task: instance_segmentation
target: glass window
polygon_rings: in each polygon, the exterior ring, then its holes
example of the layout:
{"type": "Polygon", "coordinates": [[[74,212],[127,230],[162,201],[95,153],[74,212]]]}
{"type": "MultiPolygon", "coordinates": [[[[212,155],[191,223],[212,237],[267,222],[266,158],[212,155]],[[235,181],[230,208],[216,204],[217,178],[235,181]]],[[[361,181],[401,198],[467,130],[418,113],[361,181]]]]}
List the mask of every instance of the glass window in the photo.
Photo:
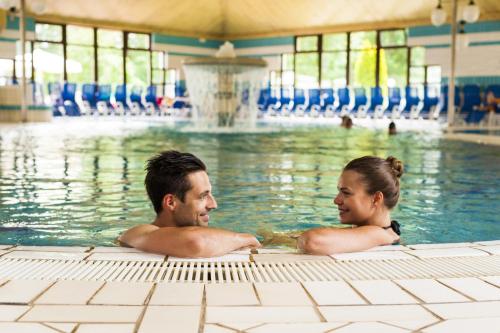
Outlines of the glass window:
{"type": "MultiPolygon", "coordinates": [[[[25,72],[26,78],[31,78],[32,76],[32,66],[31,59],[32,57],[31,42],[26,42],[25,45],[25,72]]],[[[20,41],[16,41],[16,55],[15,59],[16,73],[16,78],[20,79],[22,76],[22,58],[21,53],[22,55],[21,45],[20,41]]]]}
{"type": "Polygon", "coordinates": [[[405,46],[406,44],[406,34],[405,30],[389,30],[387,31],[381,31],[380,34],[380,40],[381,46],[385,47],[386,46],[405,46]]]}
{"type": "Polygon", "coordinates": [[[130,48],[149,49],[149,36],[148,34],[128,33],[128,47],[130,48]]]}
{"type": "MultiPolygon", "coordinates": [[[[47,83],[52,82],[62,82],[63,80],[64,61],[63,52],[63,45],[59,44],[42,42],[38,42],[34,44],[34,60],[35,74],[37,82],[47,83]]],[[[17,73],[17,67],[16,69],[16,75],[17,73]]]]}
{"type": "Polygon", "coordinates": [[[298,52],[307,51],[317,51],[318,49],[318,36],[306,36],[304,37],[297,37],[296,40],[296,48],[298,52]]]}
{"type": "Polygon", "coordinates": [[[346,86],[347,57],[347,52],[340,51],[342,52],[324,52],[322,55],[322,78],[321,87],[324,88],[333,87],[337,88],[346,86]]]}
{"type": "Polygon", "coordinates": [[[154,84],[163,84],[164,82],[164,70],[153,69],[152,77],[153,83],[154,84]]]}
{"type": "Polygon", "coordinates": [[[292,72],[294,69],[294,55],[292,54],[283,54],[282,57],[282,70],[285,71],[291,70],[292,72]]]}
{"type": "Polygon", "coordinates": [[[341,50],[346,50],[347,48],[347,34],[345,33],[336,33],[334,34],[329,34],[323,35],[323,42],[322,46],[324,51],[341,50]]]}
{"type": "Polygon", "coordinates": [[[425,48],[423,47],[412,47],[411,50],[411,58],[410,56],[411,62],[411,66],[421,66],[425,65],[425,48]]]}
{"type": "Polygon", "coordinates": [[[148,51],[128,50],[127,53],[126,63],[127,77],[127,85],[135,85],[139,86],[144,87],[148,86],[150,81],[150,59],[148,51]]]}
{"type": "Polygon", "coordinates": [[[270,74],[270,83],[272,87],[281,86],[281,73],[278,71],[271,71],[270,74]]]}
{"type": "Polygon", "coordinates": [[[425,68],[423,67],[410,67],[410,80],[409,80],[411,84],[415,84],[424,83],[425,81],[425,68]]]}
{"type": "Polygon", "coordinates": [[[391,87],[402,87],[406,86],[407,80],[407,48],[395,48],[393,49],[380,49],[379,78],[379,86],[384,87],[388,86],[391,87]]]}
{"type": "Polygon", "coordinates": [[[359,32],[355,32],[351,33],[350,40],[350,48],[353,49],[363,49],[372,48],[376,47],[376,31],[363,31],[359,32]]]}
{"type": "Polygon", "coordinates": [[[430,83],[441,83],[441,67],[439,66],[428,66],[427,69],[427,82],[430,83]]]}
{"type": "Polygon", "coordinates": [[[305,53],[301,54],[296,54],[296,68],[295,72],[296,76],[296,87],[305,89],[312,88],[317,88],[319,79],[319,57],[318,53],[305,53]]]}
{"type": "Polygon", "coordinates": [[[67,37],[66,35],[68,45],[69,44],[88,45],[94,45],[94,33],[93,28],[84,27],[68,25],[66,28],[67,37]]]}
{"type": "Polygon", "coordinates": [[[0,86],[7,85],[12,83],[13,73],[13,60],[9,59],[0,59],[0,86]]]}
{"type": "Polygon", "coordinates": [[[98,45],[100,46],[104,46],[118,48],[123,48],[123,32],[121,31],[98,29],[97,34],[98,45]]]}
{"type": "Polygon", "coordinates": [[[165,56],[163,52],[155,51],[153,51],[152,54],[152,67],[158,69],[164,69],[165,67],[165,56]]]}
{"type": "Polygon", "coordinates": [[[98,48],[98,80],[99,84],[110,84],[114,85],[119,84],[123,84],[123,55],[122,50],[109,48],[98,48]]]}
{"type": "Polygon", "coordinates": [[[85,46],[67,45],[67,56],[66,65],[68,81],[70,82],[83,84],[84,83],[89,83],[94,82],[94,48],[91,46],[85,46]]]}
{"type": "Polygon", "coordinates": [[[175,69],[168,69],[166,73],[166,84],[165,88],[166,90],[166,96],[170,98],[175,98],[175,87],[177,79],[177,70],[175,69]]]}
{"type": "Polygon", "coordinates": [[[371,50],[357,51],[350,51],[350,85],[354,87],[363,87],[367,89],[375,86],[376,56],[376,49],[369,49],[371,50]]]}
{"type": "Polygon", "coordinates": [[[62,26],[60,25],[48,24],[43,24],[37,23],[35,27],[35,31],[36,39],[38,40],[58,42],[62,42],[62,26]]]}

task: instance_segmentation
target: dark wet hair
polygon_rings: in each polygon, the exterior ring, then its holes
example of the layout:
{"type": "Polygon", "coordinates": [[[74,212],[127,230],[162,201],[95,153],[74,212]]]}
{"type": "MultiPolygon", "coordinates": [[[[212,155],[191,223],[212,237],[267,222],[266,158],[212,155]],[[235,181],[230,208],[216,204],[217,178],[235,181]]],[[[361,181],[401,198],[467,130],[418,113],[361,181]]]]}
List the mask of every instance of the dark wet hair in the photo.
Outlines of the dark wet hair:
{"type": "Polygon", "coordinates": [[[394,122],[390,122],[389,127],[389,129],[396,129],[396,126],[394,122]]]}
{"type": "Polygon", "coordinates": [[[381,158],[372,156],[365,156],[360,158],[352,160],[344,167],[344,171],[351,170],[360,174],[365,185],[367,193],[372,195],[379,191],[383,193],[385,206],[390,209],[396,206],[400,195],[400,188],[399,179],[402,175],[404,170],[403,163],[393,156],[390,156],[385,160],[381,158]]]}
{"type": "Polygon", "coordinates": [[[161,213],[162,209],[162,202],[165,195],[169,194],[173,194],[183,201],[185,197],[186,192],[192,188],[187,176],[191,173],[199,171],[206,171],[206,167],[204,163],[195,156],[189,153],[183,153],[173,150],[162,152],[148,160],[146,167],[147,173],[145,179],[145,184],[147,192],[157,214],[161,213]]]}

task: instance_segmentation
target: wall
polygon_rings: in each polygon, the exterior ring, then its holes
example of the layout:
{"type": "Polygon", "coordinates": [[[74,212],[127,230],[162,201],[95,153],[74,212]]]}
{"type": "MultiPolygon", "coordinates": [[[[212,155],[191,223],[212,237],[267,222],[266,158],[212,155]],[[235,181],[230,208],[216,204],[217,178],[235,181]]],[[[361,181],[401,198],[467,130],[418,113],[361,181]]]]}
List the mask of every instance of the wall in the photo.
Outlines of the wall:
{"type": "MultiPolygon", "coordinates": [[[[500,84],[500,21],[485,21],[472,24],[465,24],[465,35],[468,41],[468,47],[463,42],[463,35],[458,35],[457,42],[456,65],[456,82],[460,85],[472,83],[484,86],[492,84],[500,84]]],[[[443,83],[447,83],[450,75],[451,44],[450,25],[444,25],[440,27],[428,26],[411,27],[409,31],[408,45],[415,46],[424,46],[426,50],[425,60],[427,65],[441,65],[442,71],[443,83]]]]}
{"type": "MultiPolygon", "coordinates": [[[[4,18],[5,22],[5,26],[0,27],[0,58],[10,59],[14,59],[16,54],[16,41],[20,39],[19,32],[19,18],[6,14],[6,12],[0,10],[0,14],[4,18]]],[[[26,18],[25,24],[26,32],[26,40],[33,40],[35,36],[35,23],[34,19],[30,18],[26,18]]]]}

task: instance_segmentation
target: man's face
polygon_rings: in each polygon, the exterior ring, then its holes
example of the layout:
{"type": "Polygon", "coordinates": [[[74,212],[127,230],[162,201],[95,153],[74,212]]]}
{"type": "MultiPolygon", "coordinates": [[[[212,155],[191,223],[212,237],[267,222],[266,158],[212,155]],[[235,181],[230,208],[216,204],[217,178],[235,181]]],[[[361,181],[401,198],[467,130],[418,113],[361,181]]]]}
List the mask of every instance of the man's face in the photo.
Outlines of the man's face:
{"type": "Polygon", "coordinates": [[[191,189],[186,192],[183,203],[180,199],[176,198],[177,206],[174,212],[174,221],[177,226],[208,226],[209,220],[209,214],[210,210],[217,208],[217,204],[211,192],[211,185],[207,173],[204,171],[199,171],[188,174],[187,179],[191,185],[191,189]]]}

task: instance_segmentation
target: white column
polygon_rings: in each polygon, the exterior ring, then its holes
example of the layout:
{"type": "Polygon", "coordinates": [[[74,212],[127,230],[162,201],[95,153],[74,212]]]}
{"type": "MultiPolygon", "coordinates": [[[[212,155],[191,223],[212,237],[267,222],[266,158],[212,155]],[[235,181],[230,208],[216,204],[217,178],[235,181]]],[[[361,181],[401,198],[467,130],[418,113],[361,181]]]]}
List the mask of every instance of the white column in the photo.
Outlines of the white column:
{"type": "Polygon", "coordinates": [[[456,56],[456,50],[457,28],[457,10],[458,12],[457,0],[452,0],[452,9],[451,32],[451,56],[450,73],[448,85],[448,128],[452,127],[454,122],[455,108],[455,78],[456,56]]]}
{"type": "Polygon", "coordinates": [[[26,86],[26,79],[25,56],[25,42],[26,38],[25,29],[25,0],[20,0],[20,28],[21,54],[22,52],[21,59],[22,64],[21,87],[22,92],[21,105],[21,117],[23,122],[26,122],[28,117],[27,116],[26,92],[27,91],[26,86]]]}

